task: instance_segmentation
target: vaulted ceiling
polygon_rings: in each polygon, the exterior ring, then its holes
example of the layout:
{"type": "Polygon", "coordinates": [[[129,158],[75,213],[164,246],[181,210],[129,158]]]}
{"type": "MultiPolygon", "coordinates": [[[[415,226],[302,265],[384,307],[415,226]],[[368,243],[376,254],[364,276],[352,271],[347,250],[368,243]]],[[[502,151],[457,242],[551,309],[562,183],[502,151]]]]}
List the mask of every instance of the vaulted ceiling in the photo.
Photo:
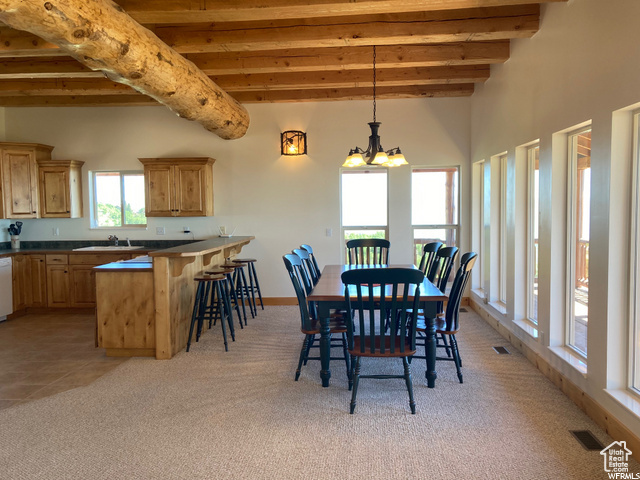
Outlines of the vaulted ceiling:
{"type": "MultiPolygon", "coordinates": [[[[377,46],[377,98],[441,97],[470,96],[476,84],[488,80],[491,65],[508,60],[511,39],[532,37],[539,29],[540,3],[565,0],[542,0],[535,4],[520,0],[163,0],[118,0],[117,4],[131,17],[196,66],[224,90],[241,103],[368,99],[372,97],[372,69],[373,45],[377,46]]],[[[155,100],[134,90],[130,86],[110,80],[100,71],[94,71],[70,56],[63,49],[32,34],[0,24],[0,106],[56,106],[139,105],[156,104],[155,100]]]]}

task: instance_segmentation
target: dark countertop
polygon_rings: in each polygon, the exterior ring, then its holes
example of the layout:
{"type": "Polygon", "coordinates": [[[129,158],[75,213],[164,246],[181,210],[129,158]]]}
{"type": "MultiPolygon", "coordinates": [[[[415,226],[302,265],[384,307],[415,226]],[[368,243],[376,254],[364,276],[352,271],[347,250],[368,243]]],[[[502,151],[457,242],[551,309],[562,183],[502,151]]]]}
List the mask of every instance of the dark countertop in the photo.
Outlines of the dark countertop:
{"type": "Polygon", "coordinates": [[[234,236],[232,237],[218,237],[175,247],[150,252],[150,257],[189,257],[203,255],[223,250],[226,247],[230,247],[236,245],[243,245],[248,243],[256,237],[252,236],[234,236]]]}
{"type": "MultiPolygon", "coordinates": [[[[74,251],[75,248],[80,248],[90,246],[106,246],[113,245],[113,242],[89,240],[74,240],[70,241],[21,241],[21,249],[10,249],[10,242],[0,242],[0,257],[11,256],[17,254],[88,254],[92,255],[114,253],[146,253],[154,250],[165,249],[182,245],[193,243],[193,241],[184,241],[176,240],[158,241],[154,240],[144,241],[132,241],[132,246],[139,246],[144,243],[143,248],[139,249],[118,251],[111,250],[97,251],[74,251]]],[[[120,245],[126,245],[126,240],[123,240],[120,245]]]]}

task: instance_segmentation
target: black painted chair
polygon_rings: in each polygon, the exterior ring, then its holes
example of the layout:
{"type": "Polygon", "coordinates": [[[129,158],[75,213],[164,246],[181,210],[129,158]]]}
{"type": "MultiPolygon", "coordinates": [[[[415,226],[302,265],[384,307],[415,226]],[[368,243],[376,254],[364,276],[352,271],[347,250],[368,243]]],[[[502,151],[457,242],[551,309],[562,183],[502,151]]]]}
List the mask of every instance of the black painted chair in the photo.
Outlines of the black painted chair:
{"type": "Polygon", "coordinates": [[[390,242],[385,239],[355,239],[347,241],[346,245],[347,251],[347,263],[350,265],[361,265],[388,264],[388,259],[390,246],[390,242]]]}
{"type": "MultiPolygon", "coordinates": [[[[429,280],[440,290],[445,294],[447,285],[458,251],[458,247],[441,247],[436,254],[430,269],[426,275],[429,280]]],[[[437,311],[441,314],[444,310],[444,302],[437,302],[437,311]]]]}
{"type": "MultiPolygon", "coordinates": [[[[305,274],[300,257],[294,254],[288,254],[283,256],[283,260],[292,283],[297,297],[301,323],[301,331],[305,336],[300,353],[298,365],[295,376],[295,380],[298,381],[303,364],[306,365],[308,360],[320,360],[320,356],[314,357],[309,356],[316,335],[320,335],[320,322],[310,315],[305,289],[303,286],[305,274]]],[[[342,316],[332,316],[329,326],[331,337],[331,348],[342,348],[343,352],[343,357],[335,357],[331,356],[329,360],[345,360],[347,375],[350,379],[351,370],[350,365],[350,358],[347,352],[346,326],[342,316]],[[333,337],[337,334],[339,337],[333,337]]]]}
{"type": "MultiPolygon", "coordinates": [[[[459,312],[460,304],[473,267],[477,258],[477,254],[473,252],[469,252],[461,257],[461,264],[454,279],[447,303],[446,313],[440,315],[435,319],[436,329],[436,335],[447,336],[450,342],[442,344],[437,344],[437,348],[443,348],[447,349],[447,357],[441,357],[437,356],[435,360],[442,360],[453,361],[456,366],[457,375],[460,383],[463,383],[463,376],[461,370],[462,365],[456,335],[460,331],[459,312]]],[[[416,328],[419,336],[417,342],[418,345],[425,346],[426,340],[426,323],[424,319],[419,317],[416,328]]],[[[414,358],[426,358],[426,356],[422,356],[414,355],[414,358]]]]}
{"type": "Polygon", "coordinates": [[[441,247],[443,246],[443,242],[430,242],[423,246],[422,256],[420,261],[419,268],[426,276],[431,268],[436,258],[436,254],[441,247]]]}
{"type": "MultiPolygon", "coordinates": [[[[321,271],[319,267],[318,263],[312,248],[311,246],[306,244],[302,244],[299,248],[306,250],[309,254],[317,279],[318,279],[318,281],[321,275],[321,271]]],[[[316,281],[315,283],[317,283],[317,280],[316,281]]]]}
{"type": "MultiPolygon", "coordinates": [[[[306,249],[298,248],[300,249],[293,249],[292,253],[300,257],[304,270],[314,287],[318,282],[319,278],[316,273],[315,267],[313,266],[313,262],[310,255],[306,249]]],[[[307,289],[307,294],[311,293],[307,289]]]]}
{"type": "Polygon", "coordinates": [[[415,405],[410,367],[408,359],[415,354],[416,330],[415,322],[406,322],[411,311],[417,311],[420,293],[420,286],[425,278],[421,270],[405,268],[393,268],[377,269],[366,269],[350,270],[343,273],[341,278],[345,286],[345,300],[347,304],[347,336],[349,344],[349,352],[352,357],[352,384],[353,390],[349,413],[354,413],[359,382],[360,378],[375,378],[379,379],[398,378],[404,379],[408,390],[411,413],[415,413],[415,405]],[[361,361],[363,357],[394,358],[402,358],[404,375],[379,374],[365,375],[360,374],[361,361]],[[381,312],[389,312],[390,329],[385,327],[385,316],[381,312]],[[408,299],[410,294],[414,294],[413,300],[408,299]],[[377,299],[373,297],[376,293],[380,293],[377,299]],[[368,295],[373,291],[374,295],[368,295]]]}

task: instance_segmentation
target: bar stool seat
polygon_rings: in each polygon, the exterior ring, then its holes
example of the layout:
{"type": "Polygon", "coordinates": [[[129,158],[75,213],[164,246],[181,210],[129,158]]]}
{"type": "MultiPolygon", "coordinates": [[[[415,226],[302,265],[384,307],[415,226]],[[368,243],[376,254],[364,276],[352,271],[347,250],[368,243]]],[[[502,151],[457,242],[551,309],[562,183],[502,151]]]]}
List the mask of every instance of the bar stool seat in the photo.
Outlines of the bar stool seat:
{"type": "Polygon", "coordinates": [[[197,322],[196,341],[197,343],[202,333],[203,324],[205,320],[209,320],[209,327],[211,327],[211,323],[219,313],[221,321],[225,351],[228,351],[228,345],[225,321],[226,319],[230,329],[232,340],[235,341],[235,334],[231,314],[230,304],[226,289],[227,276],[223,275],[213,275],[201,274],[194,277],[194,281],[198,282],[192,315],[186,351],[189,351],[195,325],[197,322]]]}
{"type": "Polygon", "coordinates": [[[259,300],[261,304],[261,309],[264,310],[264,306],[260,288],[256,270],[255,264],[258,260],[251,258],[235,258],[233,262],[242,264],[247,265],[247,269],[249,274],[249,288],[253,304],[254,311],[257,313],[256,300],[255,296],[257,292],[259,300]]]}

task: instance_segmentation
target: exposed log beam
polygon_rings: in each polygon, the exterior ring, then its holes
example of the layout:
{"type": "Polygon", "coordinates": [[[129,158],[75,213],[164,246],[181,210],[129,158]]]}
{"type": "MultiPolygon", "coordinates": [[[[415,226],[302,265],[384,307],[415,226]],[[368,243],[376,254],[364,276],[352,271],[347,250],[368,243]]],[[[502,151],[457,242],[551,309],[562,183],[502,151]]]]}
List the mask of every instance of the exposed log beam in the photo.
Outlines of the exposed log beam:
{"type": "MultiPolygon", "coordinates": [[[[206,2],[194,2],[190,0],[147,0],[143,2],[136,0],[119,0],[118,3],[135,19],[140,23],[153,24],[168,24],[214,22],[236,22],[317,17],[330,17],[424,11],[463,9],[482,7],[490,7],[529,4],[532,0],[371,0],[367,1],[339,0],[269,0],[268,5],[262,0],[244,0],[240,2],[230,2],[226,0],[206,0],[206,2]]],[[[540,3],[567,1],[565,0],[541,0],[540,3]]]]}
{"type": "MultiPolygon", "coordinates": [[[[214,78],[217,84],[231,94],[246,91],[343,88],[369,87],[373,85],[371,69],[363,70],[330,71],[322,72],[285,72],[281,73],[219,76],[214,78]]],[[[113,82],[106,79],[30,79],[28,80],[0,80],[0,97],[15,96],[67,96],[122,95],[130,92],[130,88],[125,85],[113,82]]],[[[488,66],[438,67],[424,67],[380,70],[377,75],[377,83],[379,87],[394,86],[464,84],[486,81],[489,77],[490,70],[488,66]]]]}
{"type": "MultiPolygon", "coordinates": [[[[108,106],[142,106],[159,104],[149,97],[138,94],[132,95],[82,96],[40,96],[0,97],[0,106],[11,107],[54,107],[85,106],[89,107],[108,106]]],[[[346,100],[371,100],[371,88],[365,87],[355,87],[357,88],[338,89],[290,90],[258,92],[238,92],[231,95],[239,101],[245,103],[291,102],[346,100]]],[[[461,84],[459,85],[436,85],[393,87],[379,87],[376,94],[377,99],[390,99],[424,97],[456,97],[473,95],[474,84],[461,84]]]]}
{"type": "Polygon", "coordinates": [[[368,45],[426,44],[469,41],[487,41],[531,37],[539,29],[539,4],[517,7],[486,9],[472,12],[466,11],[424,12],[416,14],[394,14],[340,19],[316,19],[292,21],[235,23],[202,26],[196,25],[169,27],[158,27],[153,30],[160,38],[180,53],[192,53],[267,50],[368,45]],[[475,15],[471,19],[464,16],[475,15]]]}
{"type": "Polygon", "coordinates": [[[247,110],[220,88],[190,62],[167,46],[148,30],[141,26],[127,15],[114,3],[108,0],[58,0],[43,2],[26,2],[18,0],[0,0],[0,21],[13,28],[28,31],[50,42],[60,46],[64,51],[94,70],[102,70],[114,81],[130,86],[164,104],[184,118],[198,121],[207,129],[226,139],[239,138],[245,134],[249,123],[247,110]]]}
{"type": "MultiPolygon", "coordinates": [[[[249,52],[230,52],[195,54],[188,54],[187,58],[208,75],[246,74],[359,69],[371,69],[371,47],[339,47],[324,49],[305,49],[249,52]]],[[[377,48],[377,69],[446,66],[479,65],[502,63],[509,58],[509,41],[499,42],[480,42],[428,45],[382,46],[377,48]]],[[[70,57],[39,57],[30,58],[0,59],[0,79],[61,78],[99,78],[105,76],[100,72],[95,72],[70,57]]]]}

